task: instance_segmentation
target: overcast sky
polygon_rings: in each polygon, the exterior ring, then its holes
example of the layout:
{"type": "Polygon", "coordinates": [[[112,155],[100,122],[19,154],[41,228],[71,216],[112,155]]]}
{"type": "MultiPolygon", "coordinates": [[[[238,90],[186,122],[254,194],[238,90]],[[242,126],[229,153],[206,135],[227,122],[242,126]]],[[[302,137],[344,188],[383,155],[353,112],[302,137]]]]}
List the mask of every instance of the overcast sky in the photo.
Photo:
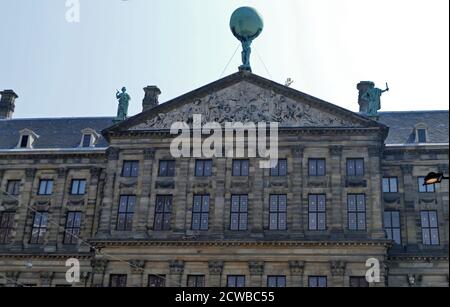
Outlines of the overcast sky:
{"type": "MultiPolygon", "coordinates": [[[[251,60],[254,73],[281,83],[290,77],[296,82],[291,87],[354,111],[358,110],[356,84],[362,80],[372,80],[382,89],[388,81],[391,91],[382,96],[382,111],[448,109],[449,97],[449,0],[253,0],[80,0],[80,23],[69,23],[66,19],[66,0],[0,0],[0,89],[14,89],[20,97],[16,104],[15,118],[26,117],[114,116],[117,108],[115,90],[126,86],[132,98],[128,114],[133,115],[141,111],[144,85],[157,85],[163,91],[160,101],[164,102],[218,79],[238,44],[229,29],[229,19],[234,9],[244,5],[254,6],[264,18],[265,28],[260,37],[255,41],[251,60]]],[[[237,52],[223,76],[236,72],[241,60],[237,52]]]]}

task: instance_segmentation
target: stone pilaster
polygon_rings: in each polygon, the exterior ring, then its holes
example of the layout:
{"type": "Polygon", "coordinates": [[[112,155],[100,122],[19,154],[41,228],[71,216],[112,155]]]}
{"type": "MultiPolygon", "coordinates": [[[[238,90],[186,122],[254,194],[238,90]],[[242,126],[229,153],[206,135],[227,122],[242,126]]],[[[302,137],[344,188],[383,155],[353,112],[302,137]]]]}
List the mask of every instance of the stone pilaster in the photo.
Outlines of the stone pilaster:
{"type": "Polygon", "coordinates": [[[155,149],[145,149],[144,152],[144,160],[142,170],[140,170],[141,174],[146,174],[141,177],[140,194],[138,197],[139,203],[136,209],[137,218],[138,220],[134,227],[135,236],[142,238],[144,238],[148,227],[153,225],[148,219],[150,209],[154,208],[150,202],[151,193],[151,189],[153,184],[151,175],[155,171],[156,167],[154,165],[155,153],[156,153],[155,149]]]}
{"type": "Polygon", "coordinates": [[[130,283],[131,287],[143,287],[144,285],[144,276],[146,261],[144,260],[131,260],[130,262],[131,270],[131,274],[130,283]]]}
{"type": "Polygon", "coordinates": [[[342,195],[344,186],[343,179],[345,172],[341,169],[342,163],[342,154],[343,146],[332,146],[330,149],[330,155],[331,157],[327,172],[331,179],[331,189],[332,197],[330,201],[331,203],[327,205],[331,212],[331,216],[329,224],[330,231],[333,237],[339,237],[343,233],[344,229],[344,225],[343,213],[346,210],[343,202],[344,196],[342,195]]]}
{"type": "Polygon", "coordinates": [[[415,181],[413,177],[413,165],[406,164],[401,166],[402,171],[404,186],[404,191],[410,193],[404,193],[404,203],[406,218],[406,236],[408,244],[414,245],[418,243],[417,232],[417,214],[416,210],[417,202],[415,197],[417,194],[412,192],[418,190],[415,186],[415,181]]]}
{"type": "Polygon", "coordinates": [[[15,237],[14,241],[17,248],[21,249],[23,245],[27,245],[30,239],[29,234],[26,233],[27,226],[27,220],[29,216],[34,216],[34,213],[28,208],[31,204],[32,193],[33,189],[33,184],[35,179],[36,173],[36,169],[30,169],[25,169],[25,179],[22,188],[20,199],[20,203],[17,210],[16,215],[16,225],[21,225],[21,227],[15,227],[15,237]]]}
{"type": "Polygon", "coordinates": [[[210,261],[208,262],[209,274],[209,287],[222,287],[221,283],[224,265],[224,261],[210,261]]]}
{"type": "Polygon", "coordinates": [[[303,281],[305,262],[303,261],[290,261],[289,264],[291,274],[290,278],[290,282],[289,286],[292,287],[303,287],[303,281]]]}
{"type": "Polygon", "coordinates": [[[184,270],[185,265],[184,261],[178,260],[173,260],[169,262],[169,270],[170,274],[168,280],[168,287],[182,287],[181,281],[184,270]]]}
{"type": "Polygon", "coordinates": [[[102,287],[107,286],[103,283],[105,283],[105,277],[106,269],[108,265],[109,261],[108,260],[100,259],[94,259],[91,261],[92,273],[92,286],[95,287],[102,287]]]}
{"type": "Polygon", "coordinates": [[[262,287],[262,278],[264,273],[265,267],[265,263],[262,261],[249,261],[248,263],[250,275],[250,280],[248,286],[251,287],[262,287]]]}
{"type": "Polygon", "coordinates": [[[370,178],[369,183],[370,190],[367,205],[366,203],[367,210],[371,207],[370,215],[371,213],[370,223],[368,226],[369,231],[372,233],[372,237],[376,239],[385,239],[385,232],[383,226],[383,210],[382,189],[381,185],[382,179],[381,163],[382,153],[382,146],[372,146],[368,148],[369,156],[369,174],[370,178]]]}
{"type": "Polygon", "coordinates": [[[304,150],[304,146],[297,146],[292,148],[292,163],[293,167],[292,176],[292,184],[293,202],[289,210],[292,214],[292,230],[295,232],[300,233],[304,236],[304,223],[301,222],[305,220],[302,215],[302,210],[303,206],[302,199],[302,191],[304,191],[302,187],[304,180],[303,160],[304,150]]]}

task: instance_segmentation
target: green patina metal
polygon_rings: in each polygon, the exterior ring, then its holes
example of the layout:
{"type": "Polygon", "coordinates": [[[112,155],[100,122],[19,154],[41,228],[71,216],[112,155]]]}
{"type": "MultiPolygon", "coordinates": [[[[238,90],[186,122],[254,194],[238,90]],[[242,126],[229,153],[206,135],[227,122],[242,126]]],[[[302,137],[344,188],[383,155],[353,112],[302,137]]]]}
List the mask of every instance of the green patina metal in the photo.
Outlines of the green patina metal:
{"type": "Polygon", "coordinates": [[[373,82],[363,95],[362,93],[361,99],[367,101],[368,105],[367,111],[367,115],[370,117],[376,117],[378,116],[378,112],[381,108],[381,97],[383,93],[389,91],[389,87],[387,83],[386,85],[386,89],[382,90],[378,88],[376,88],[374,83],[373,82]]]}
{"type": "Polygon", "coordinates": [[[242,44],[243,51],[242,52],[242,64],[238,69],[243,70],[251,71],[250,60],[251,51],[251,47],[252,41],[258,37],[261,33],[264,26],[263,19],[255,9],[250,7],[241,7],[234,11],[231,17],[230,22],[230,28],[233,34],[242,44]]]}
{"type": "Polygon", "coordinates": [[[127,118],[129,102],[131,98],[127,92],[126,94],[126,88],[124,87],[123,86],[121,94],[118,90],[116,96],[119,102],[117,114],[117,116],[114,121],[117,122],[123,121],[127,118]]]}

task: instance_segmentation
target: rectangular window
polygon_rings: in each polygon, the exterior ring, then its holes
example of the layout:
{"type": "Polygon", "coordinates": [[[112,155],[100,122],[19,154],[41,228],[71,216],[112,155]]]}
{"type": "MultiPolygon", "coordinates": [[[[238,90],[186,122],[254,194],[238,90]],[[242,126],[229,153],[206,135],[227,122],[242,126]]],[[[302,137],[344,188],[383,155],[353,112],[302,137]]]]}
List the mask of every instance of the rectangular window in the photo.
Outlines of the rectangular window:
{"type": "Polygon", "coordinates": [[[33,244],[43,244],[44,242],[44,238],[47,231],[48,225],[48,212],[36,212],[34,216],[32,227],[30,243],[33,244]]]}
{"type": "Polygon", "coordinates": [[[234,231],[247,231],[248,209],[248,195],[233,195],[231,201],[231,212],[230,225],[230,229],[234,231]]]}
{"type": "Polygon", "coordinates": [[[388,240],[392,240],[396,243],[394,244],[400,245],[401,243],[401,229],[400,216],[400,212],[398,211],[385,211],[384,214],[384,219],[385,229],[388,240]]]}
{"type": "Polygon", "coordinates": [[[131,231],[133,222],[134,212],[136,200],[136,196],[121,196],[120,199],[118,213],[117,231],[131,231]]]}
{"type": "Polygon", "coordinates": [[[210,199],[209,195],[195,195],[194,198],[192,218],[192,230],[207,231],[209,227],[209,213],[210,199]]]}
{"type": "Polygon", "coordinates": [[[287,160],[285,159],[279,159],[277,165],[273,168],[271,168],[271,172],[270,173],[272,177],[283,177],[287,176],[287,160]]]}
{"type": "Polygon", "coordinates": [[[228,275],[227,278],[227,287],[237,287],[241,288],[245,287],[245,276],[241,275],[228,275]]]}
{"type": "Polygon", "coordinates": [[[272,288],[281,288],[286,287],[286,276],[268,276],[267,279],[267,287],[272,288]]]}
{"type": "Polygon", "coordinates": [[[349,194],[347,202],[348,204],[348,220],[349,230],[366,230],[366,213],[365,198],[365,194],[349,194]]]}
{"type": "Polygon", "coordinates": [[[126,287],[127,285],[127,275],[125,274],[111,274],[110,277],[110,287],[116,288],[114,287],[126,287]]]}
{"type": "Polygon", "coordinates": [[[172,199],[173,199],[172,195],[157,195],[156,198],[155,214],[154,231],[167,231],[171,229],[171,225],[172,203],[172,199]]]}
{"type": "Polygon", "coordinates": [[[85,195],[86,191],[86,180],[82,179],[74,179],[72,180],[71,189],[71,195],[85,195]]]}
{"type": "Polygon", "coordinates": [[[384,193],[397,193],[398,191],[398,178],[396,177],[386,177],[382,179],[383,194],[384,193]]]}
{"type": "Polygon", "coordinates": [[[308,168],[308,172],[309,176],[325,176],[326,174],[326,160],[324,159],[309,159],[308,168]]]}
{"type": "Polygon", "coordinates": [[[74,212],[68,212],[67,214],[67,218],[66,222],[64,240],[64,244],[70,245],[74,245],[78,243],[78,238],[80,234],[81,224],[81,217],[82,213],[73,211],[74,212]]]}
{"type": "Polygon", "coordinates": [[[421,220],[423,244],[426,245],[439,245],[440,243],[439,233],[439,229],[437,213],[436,211],[422,211],[421,214],[421,220]]]}
{"type": "Polygon", "coordinates": [[[366,277],[359,277],[352,276],[354,277],[350,277],[350,287],[355,287],[364,288],[369,287],[369,283],[367,282],[366,277]]]}
{"type": "Polygon", "coordinates": [[[309,197],[309,230],[316,231],[321,231],[326,230],[326,195],[315,195],[311,194],[309,197]]]}
{"type": "Polygon", "coordinates": [[[418,129],[417,132],[418,142],[421,143],[425,143],[427,142],[426,129],[418,129]]]}
{"type": "Polygon", "coordinates": [[[1,212],[0,210],[0,244],[8,244],[11,242],[12,236],[11,238],[14,224],[14,220],[15,212],[11,211],[5,211],[1,212]]]}
{"type": "Polygon", "coordinates": [[[269,230],[287,230],[287,195],[270,195],[269,216],[269,230]]]}
{"type": "Polygon", "coordinates": [[[364,159],[347,159],[347,176],[364,176],[364,159]]]}
{"type": "Polygon", "coordinates": [[[53,180],[40,180],[39,185],[38,195],[51,195],[53,191],[53,180]]]}
{"type": "Polygon", "coordinates": [[[249,160],[233,160],[232,172],[232,176],[239,177],[249,176],[249,160]]]}
{"type": "Polygon", "coordinates": [[[436,185],[432,184],[433,185],[424,185],[425,181],[425,177],[418,177],[418,181],[419,191],[421,193],[434,193],[436,189],[436,185]]]}
{"type": "Polygon", "coordinates": [[[162,177],[174,177],[175,175],[175,161],[173,160],[161,160],[159,163],[159,176],[162,177]]]}
{"type": "Polygon", "coordinates": [[[84,134],[83,136],[82,147],[87,148],[91,146],[91,138],[92,138],[91,134],[84,134]]]}
{"type": "Polygon", "coordinates": [[[187,278],[187,287],[193,288],[204,287],[205,287],[205,276],[203,275],[188,275],[187,278]]]}
{"type": "Polygon", "coordinates": [[[21,181],[19,180],[8,180],[7,185],[7,193],[10,195],[14,196],[18,196],[20,192],[20,185],[21,181]]]}
{"type": "Polygon", "coordinates": [[[148,287],[154,287],[158,288],[165,287],[165,283],[166,277],[165,275],[149,275],[148,278],[148,287]]]}
{"type": "Polygon", "coordinates": [[[208,177],[212,176],[212,160],[196,160],[195,169],[195,176],[198,177],[208,177]]]}
{"type": "Polygon", "coordinates": [[[123,162],[122,177],[138,177],[139,169],[139,161],[125,161],[123,162]]]}
{"type": "Polygon", "coordinates": [[[308,279],[308,286],[311,288],[326,288],[327,286],[327,277],[325,276],[309,276],[308,279]]]}
{"type": "Polygon", "coordinates": [[[20,148],[26,148],[28,147],[29,135],[23,135],[21,139],[20,148]]]}

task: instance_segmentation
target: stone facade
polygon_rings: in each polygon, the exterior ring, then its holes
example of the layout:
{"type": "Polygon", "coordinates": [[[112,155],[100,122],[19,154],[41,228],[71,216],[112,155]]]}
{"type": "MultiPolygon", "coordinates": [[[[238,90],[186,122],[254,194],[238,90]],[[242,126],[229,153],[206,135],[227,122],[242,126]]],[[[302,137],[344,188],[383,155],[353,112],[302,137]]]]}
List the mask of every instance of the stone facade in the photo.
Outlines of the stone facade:
{"type": "Polygon", "coordinates": [[[10,286],[19,285],[54,286],[65,285],[66,259],[78,258],[81,266],[81,280],[75,287],[100,287],[115,284],[118,276],[126,276],[123,283],[128,286],[148,286],[153,275],[163,281],[162,285],[174,287],[187,286],[192,276],[201,276],[208,287],[226,287],[230,276],[245,276],[245,286],[266,287],[274,276],[284,278],[287,287],[308,287],[313,276],[325,278],[329,287],[345,287],[354,285],[354,278],[366,277],[366,260],[374,258],[380,262],[380,282],[369,285],[374,287],[395,286],[448,286],[448,182],[443,182],[434,192],[419,193],[418,178],[432,171],[448,171],[448,145],[403,146],[386,144],[387,127],[374,121],[247,73],[242,72],[174,101],[148,109],[144,112],[104,131],[109,147],[94,151],[0,150],[0,190],[7,191],[9,181],[20,180],[20,193],[15,197],[4,195],[0,200],[1,212],[15,212],[10,240],[0,246],[0,285],[10,286]],[[233,158],[214,158],[210,177],[195,177],[196,158],[173,159],[169,150],[173,137],[165,130],[173,119],[189,119],[197,107],[206,119],[234,119],[232,114],[238,114],[240,119],[257,120],[259,116],[247,118],[249,104],[265,103],[274,110],[281,106],[279,145],[279,158],[287,161],[287,176],[271,176],[270,170],[258,168],[261,158],[249,158],[249,176],[241,177],[233,176],[233,158]],[[320,231],[311,230],[309,219],[309,195],[326,195],[326,228],[320,231]],[[248,196],[247,230],[231,231],[231,202],[233,194],[248,196]],[[425,210],[438,212],[439,245],[427,245],[423,243],[421,213],[425,210]],[[204,231],[192,230],[194,195],[209,195],[208,226],[204,231]],[[272,230],[270,202],[271,195],[285,195],[287,200],[286,229],[272,230]],[[359,230],[350,229],[348,197],[364,194],[365,205],[364,216],[366,226],[359,230]],[[161,231],[155,226],[157,196],[172,196],[169,229],[161,231]],[[386,238],[384,212],[390,210],[400,211],[401,220],[401,245],[386,238]],[[80,240],[74,245],[65,244],[68,212],[81,212],[80,240]],[[41,244],[30,244],[35,212],[48,212],[48,224],[41,244]],[[132,226],[124,231],[118,228],[122,196],[135,196],[134,210],[129,216],[132,226]],[[308,169],[310,159],[325,159],[327,173],[323,176],[310,176],[308,169]],[[364,173],[348,176],[347,167],[348,159],[364,159],[364,173]],[[398,190],[394,193],[383,193],[382,181],[386,176],[398,179],[398,190]],[[70,195],[73,179],[86,179],[86,192],[81,195],[70,195]],[[175,173],[169,176],[159,174],[160,162],[175,159],[175,173]],[[38,195],[42,179],[54,180],[52,195],[38,195]],[[132,160],[139,167],[137,176],[124,176],[124,165],[132,160]],[[236,113],[225,110],[231,103],[236,113]]]}

